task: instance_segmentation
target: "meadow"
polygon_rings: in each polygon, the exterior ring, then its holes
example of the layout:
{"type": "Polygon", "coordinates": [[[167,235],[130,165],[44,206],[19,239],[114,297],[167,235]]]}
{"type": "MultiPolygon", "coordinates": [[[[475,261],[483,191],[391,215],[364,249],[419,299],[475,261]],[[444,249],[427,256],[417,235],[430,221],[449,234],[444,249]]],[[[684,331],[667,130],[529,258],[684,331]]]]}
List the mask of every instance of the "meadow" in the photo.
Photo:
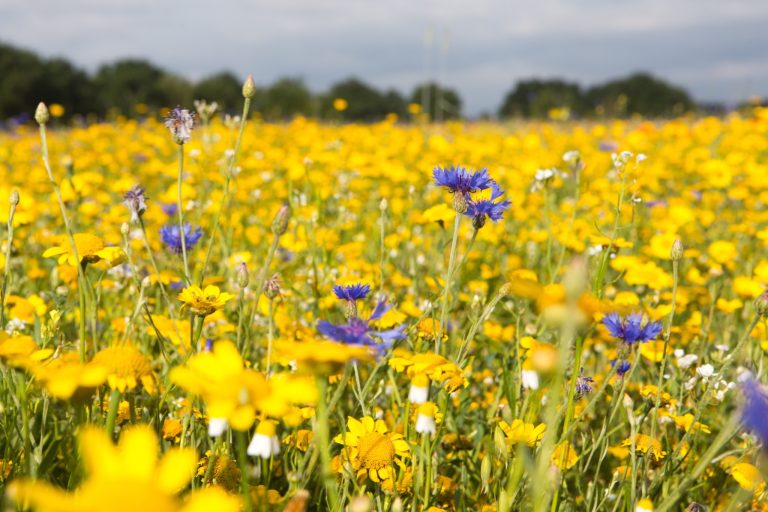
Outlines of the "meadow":
{"type": "Polygon", "coordinates": [[[6,510],[67,511],[535,511],[642,511],[768,510],[762,443],[768,440],[768,395],[759,383],[765,379],[768,266],[768,110],[758,109],[721,118],[692,116],[664,121],[627,120],[433,124],[392,119],[369,125],[321,123],[303,118],[272,125],[249,115],[251,90],[245,85],[244,117],[223,116],[203,102],[140,121],[123,119],[84,126],[61,125],[44,104],[36,111],[37,122],[0,133],[2,256],[0,472],[6,510]]]}

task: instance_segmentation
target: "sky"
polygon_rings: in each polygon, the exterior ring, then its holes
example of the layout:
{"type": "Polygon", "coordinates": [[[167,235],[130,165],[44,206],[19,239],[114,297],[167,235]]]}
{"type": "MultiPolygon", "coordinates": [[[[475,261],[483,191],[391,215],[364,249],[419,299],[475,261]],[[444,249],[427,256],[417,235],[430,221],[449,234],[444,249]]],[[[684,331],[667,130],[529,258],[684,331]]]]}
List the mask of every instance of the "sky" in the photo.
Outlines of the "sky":
{"type": "Polygon", "coordinates": [[[520,79],[562,77],[587,86],[643,69],[686,88],[696,100],[733,103],[754,95],[768,95],[768,0],[759,0],[451,0],[206,0],[0,0],[0,40],[36,51],[45,57],[62,56],[90,71],[118,58],[140,57],[193,80],[225,69],[244,77],[251,72],[259,85],[287,76],[302,77],[312,90],[321,91],[335,82],[355,75],[383,89],[393,87],[409,94],[414,85],[430,78],[457,89],[464,102],[464,112],[470,115],[496,111],[515,82],[520,79]]]}

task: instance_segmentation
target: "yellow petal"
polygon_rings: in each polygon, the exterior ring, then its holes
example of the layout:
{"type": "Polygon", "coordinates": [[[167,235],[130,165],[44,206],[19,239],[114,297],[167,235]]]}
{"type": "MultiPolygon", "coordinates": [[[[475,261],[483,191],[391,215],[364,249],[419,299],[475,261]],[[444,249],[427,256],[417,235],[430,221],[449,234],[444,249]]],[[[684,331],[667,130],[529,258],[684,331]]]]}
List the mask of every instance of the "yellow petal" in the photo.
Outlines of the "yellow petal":
{"type": "Polygon", "coordinates": [[[163,456],[157,469],[156,481],[159,488],[169,494],[175,494],[186,486],[194,474],[196,466],[197,460],[196,452],[192,449],[188,448],[179,448],[177,449],[171,449],[163,456]]]}

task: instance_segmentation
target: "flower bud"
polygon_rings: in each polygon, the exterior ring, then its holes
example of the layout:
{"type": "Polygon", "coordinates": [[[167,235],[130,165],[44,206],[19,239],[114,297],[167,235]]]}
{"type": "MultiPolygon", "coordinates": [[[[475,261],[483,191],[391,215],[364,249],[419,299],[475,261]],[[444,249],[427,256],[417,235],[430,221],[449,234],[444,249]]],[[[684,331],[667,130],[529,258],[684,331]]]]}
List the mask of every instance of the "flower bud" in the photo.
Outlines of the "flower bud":
{"type": "Polygon", "coordinates": [[[685,510],[685,512],[705,512],[706,508],[702,505],[696,502],[691,502],[685,510]]]}
{"type": "Polygon", "coordinates": [[[19,193],[17,189],[13,189],[10,195],[10,203],[13,207],[18,205],[20,201],[20,197],[19,193]]]}
{"type": "Polygon", "coordinates": [[[768,316],[768,291],[764,291],[760,296],[756,298],[754,303],[756,312],[759,316],[764,317],[768,316]]]}
{"type": "Polygon", "coordinates": [[[506,436],[501,428],[497,426],[494,432],[494,446],[497,457],[504,461],[506,461],[508,457],[508,451],[507,447],[506,436]]]}
{"type": "Polygon", "coordinates": [[[481,464],[481,479],[483,492],[487,493],[489,489],[490,480],[491,476],[491,472],[492,466],[490,457],[486,454],[483,458],[481,464]]]}
{"type": "Polygon", "coordinates": [[[512,283],[508,282],[506,283],[500,287],[498,294],[502,297],[506,297],[512,294],[513,288],[513,287],[512,283]]]}
{"type": "Polygon", "coordinates": [[[121,233],[123,236],[127,236],[128,235],[130,231],[130,227],[128,223],[127,222],[123,222],[120,229],[121,233]]]}
{"type": "Polygon", "coordinates": [[[379,208],[382,213],[386,211],[388,208],[388,202],[386,198],[382,198],[379,204],[379,208]]]}
{"type": "Polygon", "coordinates": [[[466,212],[468,207],[466,198],[463,194],[459,193],[455,193],[453,197],[453,208],[457,213],[462,214],[466,212]]]}
{"type": "Polygon", "coordinates": [[[249,74],[246,79],[243,85],[242,90],[242,94],[244,98],[249,99],[254,97],[256,91],[256,87],[254,81],[253,76],[249,74]]]}
{"type": "Polygon", "coordinates": [[[241,262],[237,269],[236,281],[238,286],[242,289],[247,288],[249,281],[249,277],[246,265],[244,262],[241,262]]]}
{"type": "Polygon", "coordinates": [[[680,239],[676,239],[673,244],[670,253],[671,259],[674,261],[679,261],[683,256],[684,248],[682,243],[680,239]]]}
{"type": "Polygon", "coordinates": [[[44,102],[40,102],[37,107],[34,115],[36,122],[40,125],[44,125],[50,120],[50,115],[47,107],[44,102]]]}
{"type": "Polygon", "coordinates": [[[276,214],[272,223],[271,227],[273,234],[280,236],[284,234],[287,230],[288,223],[290,218],[290,208],[287,204],[283,204],[276,214]]]}
{"type": "Polygon", "coordinates": [[[141,283],[141,287],[144,288],[148,288],[150,285],[151,287],[151,279],[149,276],[145,276],[142,280],[141,283]]]}
{"type": "Polygon", "coordinates": [[[264,294],[271,300],[281,295],[280,282],[280,275],[276,272],[271,278],[265,281],[264,288],[264,294]]]}

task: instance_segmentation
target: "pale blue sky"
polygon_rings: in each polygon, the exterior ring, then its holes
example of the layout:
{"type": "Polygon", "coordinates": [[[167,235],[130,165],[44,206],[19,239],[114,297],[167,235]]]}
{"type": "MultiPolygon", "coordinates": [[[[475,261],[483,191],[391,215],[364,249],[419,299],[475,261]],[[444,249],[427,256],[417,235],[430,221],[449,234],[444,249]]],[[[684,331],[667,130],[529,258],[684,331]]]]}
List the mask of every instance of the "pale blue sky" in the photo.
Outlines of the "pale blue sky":
{"type": "Polygon", "coordinates": [[[431,28],[433,32],[429,74],[460,90],[468,114],[497,110],[506,91],[520,78],[563,76],[587,85],[637,70],[648,70],[688,88],[696,99],[734,101],[756,94],[768,94],[768,0],[547,0],[524,2],[513,0],[250,0],[185,1],[177,0],[0,0],[0,40],[36,50],[46,56],[63,56],[90,70],[119,57],[143,57],[193,80],[220,70],[231,70],[241,76],[253,73],[257,83],[267,83],[281,76],[302,76],[313,90],[321,90],[339,79],[355,75],[383,87],[395,87],[406,93],[427,76],[426,32],[431,28]]]}

